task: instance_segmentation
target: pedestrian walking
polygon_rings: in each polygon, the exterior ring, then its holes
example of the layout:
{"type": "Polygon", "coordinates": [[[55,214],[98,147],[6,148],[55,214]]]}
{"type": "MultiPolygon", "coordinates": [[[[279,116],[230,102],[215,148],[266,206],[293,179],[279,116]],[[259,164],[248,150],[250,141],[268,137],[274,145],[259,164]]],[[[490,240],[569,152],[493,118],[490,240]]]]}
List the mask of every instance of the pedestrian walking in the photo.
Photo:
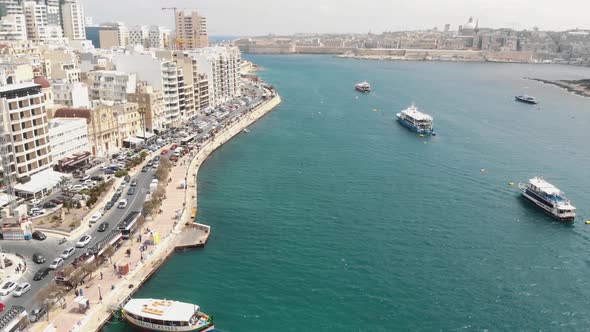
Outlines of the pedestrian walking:
{"type": "Polygon", "coordinates": [[[80,289],[79,294],[79,296],[83,296],[83,289],[80,289]]]}
{"type": "Polygon", "coordinates": [[[113,265],[115,272],[117,270],[116,263],[114,263],[113,265]]]}
{"type": "Polygon", "coordinates": [[[75,289],[75,296],[78,297],[79,293],[78,289],[75,289]]]}
{"type": "Polygon", "coordinates": [[[101,270],[100,275],[100,279],[103,280],[103,273],[101,270]]]}

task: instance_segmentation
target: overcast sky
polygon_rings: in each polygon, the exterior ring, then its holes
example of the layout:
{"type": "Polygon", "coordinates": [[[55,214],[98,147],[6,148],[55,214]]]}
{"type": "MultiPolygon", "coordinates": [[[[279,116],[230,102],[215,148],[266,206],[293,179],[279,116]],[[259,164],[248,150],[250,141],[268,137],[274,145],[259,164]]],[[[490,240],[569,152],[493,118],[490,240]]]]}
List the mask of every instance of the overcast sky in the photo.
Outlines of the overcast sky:
{"type": "Polygon", "coordinates": [[[431,28],[435,26],[442,28],[445,23],[450,23],[453,30],[466,22],[469,16],[479,19],[480,27],[527,29],[537,26],[543,30],[561,30],[579,28],[590,28],[590,0],[81,0],[85,7],[86,16],[92,16],[95,23],[114,21],[121,21],[130,26],[142,24],[146,25],[157,24],[173,28],[173,12],[162,12],[161,7],[195,8],[207,17],[209,35],[225,35],[244,36],[259,35],[271,33],[280,34],[319,32],[335,33],[356,32],[360,33],[431,28]]]}

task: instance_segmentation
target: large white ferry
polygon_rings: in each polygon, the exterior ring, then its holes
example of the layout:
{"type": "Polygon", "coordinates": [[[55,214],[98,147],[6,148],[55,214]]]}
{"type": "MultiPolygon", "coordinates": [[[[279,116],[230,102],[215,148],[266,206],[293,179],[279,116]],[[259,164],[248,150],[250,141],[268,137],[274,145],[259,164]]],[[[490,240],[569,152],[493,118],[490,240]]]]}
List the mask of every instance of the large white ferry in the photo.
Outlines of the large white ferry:
{"type": "Polygon", "coordinates": [[[214,325],[211,317],[199,311],[199,306],[193,304],[167,300],[147,299],[131,299],[121,308],[121,313],[124,319],[134,328],[140,331],[157,332],[209,332],[214,331],[214,325]]]}
{"type": "Polygon", "coordinates": [[[519,183],[518,186],[523,196],[551,215],[555,218],[562,221],[572,221],[575,219],[576,209],[564,195],[564,193],[541,177],[534,177],[527,183],[519,183]]]}
{"type": "Polygon", "coordinates": [[[433,134],[433,117],[429,115],[419,111],[413,103],[411,106],[397,114],[396,115],[398,119],[401,124],[416,132],[420,134],[433,134]]]}

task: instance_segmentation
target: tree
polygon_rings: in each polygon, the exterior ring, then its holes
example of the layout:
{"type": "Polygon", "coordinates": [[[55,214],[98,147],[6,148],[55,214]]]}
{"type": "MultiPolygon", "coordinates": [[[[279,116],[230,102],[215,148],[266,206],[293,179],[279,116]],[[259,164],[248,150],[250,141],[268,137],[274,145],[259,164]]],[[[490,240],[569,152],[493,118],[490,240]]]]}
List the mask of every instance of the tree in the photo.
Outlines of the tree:
{"type": "Polygon", "coordinates": [[[104,257],[108,258],[109,262],[111,261],[111,257],[113,256],[116,251],[115,247],[113,246],[109,246],[103,253],[101,256],[104,258],[104,257]]]}
{"type": "Polygon", "coordinates": [[[96,261],[92,261],[92,262],[86,264],[82,266],[83,275],[89,275],[89,278],[92,279],[92,274],[97,270],[98,266],[97,262],[96,261]]]}
{"type": "Polygon", "coordinates": [[[49,313],[52,309],[56,307],[56,305],[63,301],[62,305],[65,304],[65,290],[61,287],[54,283],[50,283],[47,287],[43,288],[37,293],[36,298],[37,300],[45,305],[47,310],[47,319],[49,322],[49,313]]]}

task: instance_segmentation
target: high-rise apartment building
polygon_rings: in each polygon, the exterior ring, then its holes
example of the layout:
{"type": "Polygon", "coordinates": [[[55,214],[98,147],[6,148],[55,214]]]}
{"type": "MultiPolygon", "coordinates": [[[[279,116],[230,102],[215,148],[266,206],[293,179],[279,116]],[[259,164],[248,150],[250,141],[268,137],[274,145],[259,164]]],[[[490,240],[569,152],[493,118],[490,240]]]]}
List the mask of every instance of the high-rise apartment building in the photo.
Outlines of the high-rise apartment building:
{"type": "Polygon", "coordinates": [[[199,72],[205,74],[208,79],[209,106],[214,107],[241,95],[241,91],[239,82],[240,74],[239,74],[241,59],[241,55],[239,49],[234,46],[215,46],[189,51],[188,55],[197,61],[197,68],[199,72]]]}
{"type": "Polygon", "coordinates": [[[106,49],[114,47],[124,47],[128,45],[129,37],[129,29],[122,23],[119,22],[115,23],[106,23],[100,26],[98,30],[100,48],[106,49]]]}
{"type": "Polygon", "coordinates": [[[22,83],[10,84],[0,87],[0,108],[3,124],[3,130],[7,139],[9,155],[0,157],[10,159],[10,170],[3,170],[19,179],[25,179],[36,173],[49,168],[52,160],[49,139],[49,132],[43,92],[42,93],[40,84],[31,83],[22,83]]]}
{"type": "Polygon", "coordinates": [[[189,50],[197,48],[208,47],[208,40],[206,18],[203,16],[199,15],[197,11],[186,12],[181,10],[176,13],[176,43],[179,50],[189,50]]]}
{"type": "Polygon", "coordinates": [[[163,92],[158,90],[154,90],[154,88],[146,82],[144,81],[138,83],[136,93],[132,93],[128,94],[129,101],[139,104],[139,112],[142,117],[143,125],[149,132],[158,132],[165,128],[165,119],[164,96],[163,92]]]}
{"type": "Polygon", "coordinates": [[[170,30],[166,28],[158,26],[150,26],[148,30],[148,39],[147,48],[156,48],[161,49],[169,47],[170,37],[170,30]]]}
{"type": "Polygon", "coordinates": [[[146,47],[148,47],[148,31],[149,31],[147,27],[143,25],[138,25],[140,26],[133,26],[129,28],[129,37],[128,44],[131,45],[140,45],[146,47]]]}
{"type": "Polygon", "coordinates": [[[63,32],[65,37],[74,40],[86,40],[85,19],[84,12],[82,4],[77,1],[79,0],[66,0],[62,5],[62,18],[63,32]]]}

